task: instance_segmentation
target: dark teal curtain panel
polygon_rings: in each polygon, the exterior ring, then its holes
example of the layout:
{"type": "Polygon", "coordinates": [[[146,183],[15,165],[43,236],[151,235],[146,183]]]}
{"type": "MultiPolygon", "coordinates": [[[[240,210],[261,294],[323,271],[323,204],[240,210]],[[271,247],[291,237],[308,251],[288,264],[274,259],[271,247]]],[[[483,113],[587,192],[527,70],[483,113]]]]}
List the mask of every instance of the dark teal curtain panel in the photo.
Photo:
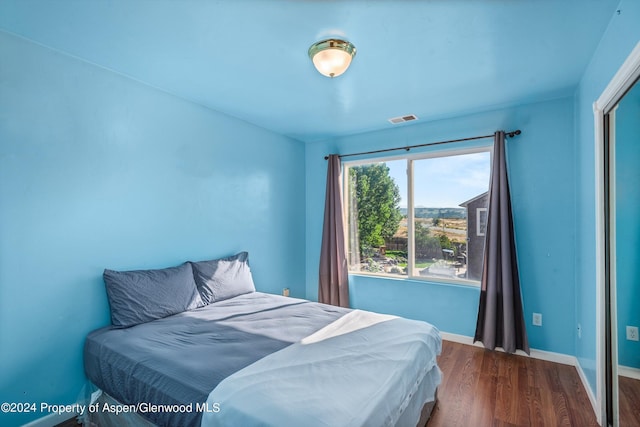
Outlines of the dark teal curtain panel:
{"type": "Polygon", "coordinates": [[[484,260],[478,316],[474,341],[481,341],[487,349],[503,348],[505,352],[512,353],[519,349],[529,354],[529,346],[525,326],[517,261],[512,212],[505,153],[505,133],[499,130],[495,135],[489,197],[488,217],[484,256],[484,260]]]}

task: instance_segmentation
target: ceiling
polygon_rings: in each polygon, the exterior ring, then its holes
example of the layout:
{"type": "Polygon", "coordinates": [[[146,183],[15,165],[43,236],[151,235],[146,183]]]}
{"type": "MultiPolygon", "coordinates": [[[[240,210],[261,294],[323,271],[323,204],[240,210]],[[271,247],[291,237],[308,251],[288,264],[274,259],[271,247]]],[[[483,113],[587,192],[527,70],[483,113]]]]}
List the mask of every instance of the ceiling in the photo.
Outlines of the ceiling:
{"type": "Polygon", "coordinates": [[[0,28],[122,74],[175,95],[301,141],[312,141],[392,127],[388,118],[415,113],[422,122],[569,95],[573,93],[618,4],[618,0],[428,0],[424,1],[218,0],[5,0],[0,2],[0,28]],[[317,73],[307,55],[310,44],[330,36],[341,36],[355,44],[358,52],[348,72],[332,80],[317,73]]]}

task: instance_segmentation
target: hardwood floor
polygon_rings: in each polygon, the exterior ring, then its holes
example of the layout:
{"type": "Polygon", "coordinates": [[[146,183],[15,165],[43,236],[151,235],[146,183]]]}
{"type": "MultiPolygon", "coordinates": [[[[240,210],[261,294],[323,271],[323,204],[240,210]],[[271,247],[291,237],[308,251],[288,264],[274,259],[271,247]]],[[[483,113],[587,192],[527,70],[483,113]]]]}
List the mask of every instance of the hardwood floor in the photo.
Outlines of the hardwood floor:
{"type": "Polygon", "coordinates": [[[476,427],[493,426],[574,426],[582,427],[599,426],[585,390],[574,367],[525,357],[490,351],[477,347],[443,341],[443,350],[438,362],[443,374],[443,381],[438,392],[438,402],[427,427],[439,427],[472,426],[476,427]]]}
{"type": "Polygon", "coordinates": [[[620,422],[620,427],[635,427],[640,426],[640,380],[619,376],[619,400],[620,422]]]}

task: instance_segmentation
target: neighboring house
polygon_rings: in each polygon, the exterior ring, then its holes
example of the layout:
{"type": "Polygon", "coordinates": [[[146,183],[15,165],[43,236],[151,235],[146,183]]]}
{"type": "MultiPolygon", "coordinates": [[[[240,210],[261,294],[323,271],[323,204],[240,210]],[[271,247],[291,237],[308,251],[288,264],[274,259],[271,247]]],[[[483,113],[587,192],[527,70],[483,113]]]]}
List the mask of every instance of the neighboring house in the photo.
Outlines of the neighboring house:
{"type": "Polygon", "coordinates": [[[458,205],[467,209],[467,278],[471,280],[480,280],[482,273],[483,254],[485,238],[487,218],[488,191],[458,205]]]}

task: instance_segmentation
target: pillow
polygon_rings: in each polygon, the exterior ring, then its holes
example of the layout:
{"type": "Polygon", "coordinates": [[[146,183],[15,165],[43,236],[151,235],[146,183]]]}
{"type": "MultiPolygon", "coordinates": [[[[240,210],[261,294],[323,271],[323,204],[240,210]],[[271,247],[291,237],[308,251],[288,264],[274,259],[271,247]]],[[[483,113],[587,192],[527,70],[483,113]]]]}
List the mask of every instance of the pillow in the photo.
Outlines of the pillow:
{"type": "Polygon", "coordinates": [[[188,310],[200,307],[204,305],[195,284],[192,269],[188,262],[176,267],[155,270],[119,271],[105,269],[103,275],[111,310],[111,321],[115,327],[124,328],[165,317],[188,310]]]}
{"type": "Polygon", "coordinates": [[[248,262],[248,252],[242,252],[236,255],[225,258],[207,261],[196,262],[192,262],[193,271],[197,287],[205,304],[209,304],[231,298],[240,295],[248,293],[255,292],[255,288],[248,262]]]}

